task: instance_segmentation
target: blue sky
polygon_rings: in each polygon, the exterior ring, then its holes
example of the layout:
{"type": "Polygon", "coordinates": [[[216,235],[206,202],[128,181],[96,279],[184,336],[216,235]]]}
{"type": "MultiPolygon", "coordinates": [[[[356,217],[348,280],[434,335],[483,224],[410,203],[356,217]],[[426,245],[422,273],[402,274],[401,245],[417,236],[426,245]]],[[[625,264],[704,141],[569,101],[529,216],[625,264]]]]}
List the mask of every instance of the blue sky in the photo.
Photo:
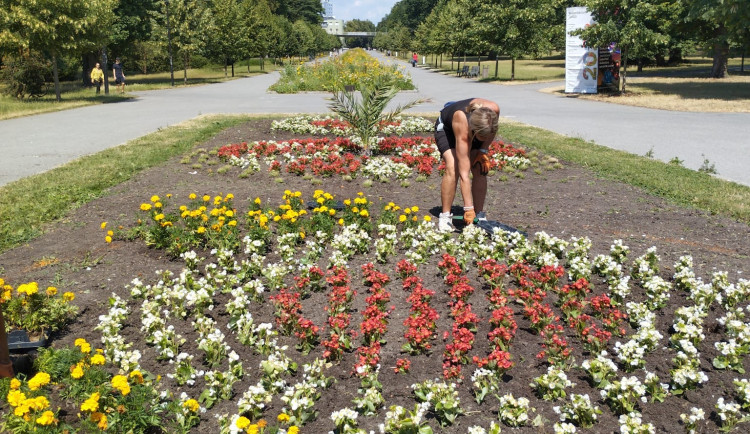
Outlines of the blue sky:
{"type": "Polygon", "coordinates": [[[333,13],[336,18],[346,21],[354,19],[368,20],[377,25],[380,20],[387,14],[388,14],[393,6],[399,0],[332,0],[333,8],[333,13]]]}

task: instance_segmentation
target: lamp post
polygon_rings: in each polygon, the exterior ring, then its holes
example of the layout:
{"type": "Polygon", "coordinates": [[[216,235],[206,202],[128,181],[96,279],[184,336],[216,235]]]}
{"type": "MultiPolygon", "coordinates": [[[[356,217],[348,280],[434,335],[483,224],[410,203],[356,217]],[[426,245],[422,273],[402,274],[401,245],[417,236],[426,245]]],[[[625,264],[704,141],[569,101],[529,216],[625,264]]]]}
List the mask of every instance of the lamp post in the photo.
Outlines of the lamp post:
{"type": "Polygon", "coordinates": [[[174,79],[173,60],[172,56],[171,33],[171,27],[169,15],[169,0],[165,0],[166,6],[167,33],[168,41],[168,49],[170,70],[171,86],[174,87],[174,79]]]}

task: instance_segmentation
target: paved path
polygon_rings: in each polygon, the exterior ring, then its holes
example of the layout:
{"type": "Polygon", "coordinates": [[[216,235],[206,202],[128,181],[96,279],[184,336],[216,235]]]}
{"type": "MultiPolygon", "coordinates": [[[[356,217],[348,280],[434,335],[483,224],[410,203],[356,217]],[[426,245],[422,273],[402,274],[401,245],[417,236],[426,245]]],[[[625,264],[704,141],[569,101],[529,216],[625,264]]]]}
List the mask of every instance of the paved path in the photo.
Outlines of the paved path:
{"type": "MultiPolygon", "coordinates": [[[[655,158],[667,161],[677,156],[686,166],[696,170],[706,159],[715,164],[718,176],[750,186],[750,113],[728,114],[671,112],[601,103],[538,92],[540,88],[557,85],[553,83],[507,86],[448,76],[409,66],[406,62],[396,61],[410,73],[419,91],[401,93],[393,102],[404,102],[420,96],[432,101],[413,108],[413,112],[436,113],[446,101],[479,96],[499,102],[502,116],[521,122],[641,155],[652,149],[655,158]]],[[[22,118],[0,121],[0,186],[33,174],[41,173],[80,157],[100,151],[202,114],[223,113],[326,113],[329,95],[325,93],[309,93],[293,95],[277,95],[265,91],[278,77],[278,73],[271,74],[205,86],[136,93],[137,98],[127,102],[94,106],[22,118]]],[[[380,56],[386,63],[394,60],[380,56]]]]}

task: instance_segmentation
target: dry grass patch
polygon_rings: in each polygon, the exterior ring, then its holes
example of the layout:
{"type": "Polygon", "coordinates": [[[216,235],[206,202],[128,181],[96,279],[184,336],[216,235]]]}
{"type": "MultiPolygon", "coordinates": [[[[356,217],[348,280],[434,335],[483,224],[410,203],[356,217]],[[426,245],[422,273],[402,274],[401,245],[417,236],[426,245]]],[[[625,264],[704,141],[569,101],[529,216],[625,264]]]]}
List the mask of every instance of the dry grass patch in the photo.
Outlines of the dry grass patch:
{"type": "MultiPolygon", "coordinates": [[[[690,78],[641,77],[627,79],[627,94],[623,96],[612,94],[577,95],[577,97],[591,100],[657,109],[676,111],[697,112],[750,112],[750,75],[732,76],[724,79],[690,78]]],[[[564,94],[564,87],[558,86],[540,90],[549,93],[564,94]]]]}

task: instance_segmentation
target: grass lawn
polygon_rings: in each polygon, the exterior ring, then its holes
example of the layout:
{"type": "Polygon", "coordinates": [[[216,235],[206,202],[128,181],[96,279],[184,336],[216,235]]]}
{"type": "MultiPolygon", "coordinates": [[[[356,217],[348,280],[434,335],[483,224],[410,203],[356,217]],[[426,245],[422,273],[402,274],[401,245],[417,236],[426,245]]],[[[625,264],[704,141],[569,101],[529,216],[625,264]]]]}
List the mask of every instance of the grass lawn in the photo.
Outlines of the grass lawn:
{"type": "Polygon", "coordinates": [[[437,57],[430,57],[426,59],[429,67],[443,73],[455,75],[460,61],[461,67],[466,66],[480,66],[480,79],[484,81],[498,81],[507,84],[522,84],[529,81],[544,81],[563,80],[565,73],[564,69],[565,61],[563,54],[535,59],[517,59],[515,63],[515,79],[511,82],[511,76],[512,62],[510,58],[501,57],[498,62],[487,57],[467,56],[465,63],[463,57],[455,57],[451,60],[449,56],[437,57]],[[488,67],[488,79],[481,79],[481,71],[485,66],[488,67]]]}

